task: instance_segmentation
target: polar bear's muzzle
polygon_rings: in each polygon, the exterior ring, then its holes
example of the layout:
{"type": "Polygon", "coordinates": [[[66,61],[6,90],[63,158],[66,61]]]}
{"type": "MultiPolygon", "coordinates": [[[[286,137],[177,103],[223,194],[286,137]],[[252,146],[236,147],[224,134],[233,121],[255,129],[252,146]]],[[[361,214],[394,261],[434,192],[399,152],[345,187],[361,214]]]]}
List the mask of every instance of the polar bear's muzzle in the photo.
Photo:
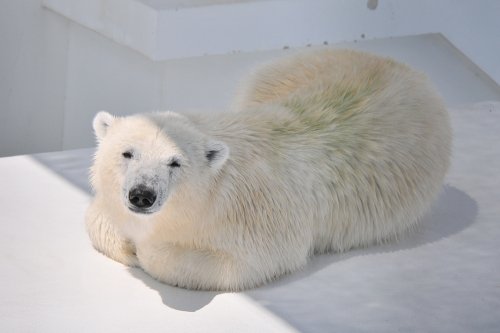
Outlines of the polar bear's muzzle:
{"type": "Polygon", "coordinates": [[[155,213],[160,210],[170,194],[172,185],[174,184],[173,178],[168,166],[162,165],[145,166],[137,165],[131,165],[128,169],[124,180],[122,192],[123,201],[126,206],[131,212],[142,215],[155,213]]]}

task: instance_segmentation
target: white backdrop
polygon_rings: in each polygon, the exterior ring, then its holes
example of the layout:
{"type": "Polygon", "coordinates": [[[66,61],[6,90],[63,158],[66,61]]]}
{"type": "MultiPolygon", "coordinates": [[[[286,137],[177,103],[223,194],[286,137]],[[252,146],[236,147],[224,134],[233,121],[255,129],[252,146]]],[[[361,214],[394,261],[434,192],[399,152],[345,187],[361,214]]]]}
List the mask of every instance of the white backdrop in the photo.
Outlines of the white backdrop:
{"type": "MultiPolygon", "coordinates": [[[[192,55],[195,51],[200,57],[155,62],[135,51],[42,7],[40,0],[0,1],[0,156],[93,146],[93,141],[89,121],[98,110],[107,109],[120,115],[157,109],[203,108],[208,109],[227,107],[237,81],[253,64],[289,52],[282,46],[305,47],[309,41],[314,45],[326,41],[330,43],[376,38],[435,32],[441,32],[494,79],[500,82],[500,67],[496,65],[500,56],[500,2],[494,0],[470,1],[460,0],[421,1],[399,0],[380,1],[376,10],[367,9],[367,1],[317,0],[309,1],[311,8],[303,12],[302,0],[256,1],[256,5],[291,3],[287,15],[274,23],[281,36],[270,41],[269,47],[276,45],[276,50],[253,51],[258,49],[259,38],[247,29],[236,48],[225,33],[215,34],[216,43],[204,44],[207,49],[190,49],[180,42],[183,37],[201,41],[207,38],[202,32],[194,29],[175,30],[178,41],[170,46],[179,49],[179,55],[192,55]],[[297,29],[281,29],[283,23],[289,24],[302,15],[310,20],[303,22],[297,19],[297,29]],[[325,7],[323,15],[316,20],[310,19],[316,5],[325,7]],[[220,56],[202,56],[206,54],[229,52],[237,48],[245,52],[220,56]]],[[[181,25],[196,22],[196,18],[181,9],[176,12],[181,17],[191,17],[192,21],[176,20],[181,25]]],[[[263,22],[268,24],[274,13],[262,11],[263,22]]],[[[203,16],[204,7],[197,7],[197,14],[203,16]]],[[[225,4],[211,8],[222,8],[232,5],[225,4]]],[[[426,55],[427,50],[419,50],[420,54],[426,55]]],[[[156,4],[161,1],[148,1],[156,4]]]]}

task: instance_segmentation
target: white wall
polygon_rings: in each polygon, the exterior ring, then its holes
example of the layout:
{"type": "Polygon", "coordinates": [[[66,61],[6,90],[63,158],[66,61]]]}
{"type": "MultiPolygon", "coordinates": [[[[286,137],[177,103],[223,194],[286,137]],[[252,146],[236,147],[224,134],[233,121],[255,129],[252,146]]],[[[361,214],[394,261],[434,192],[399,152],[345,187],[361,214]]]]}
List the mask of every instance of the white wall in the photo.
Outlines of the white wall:
{"type": "Polygon", "coordinates": [[[152,61],[138,53],[108,40],[100,35],[73,23],[69,30],[70,40],[68,53],[67,80],[65,107],[63,149],[93,146],[94,141],[91,126],[92,116],[98,111],[104,109],[116,114],[123,115],[161,109],[163,77],[163,65],[152,61]]]}
{"type": "Polygon", "coordinates": [[[40,0],[32,0],[12,1],[0,1],[0,156],[61,149],[62,145],[62,140],[64,112],[64,101],[66,89],[66,67],[68,47],[68,22],[63,18],[40,8],[40,0]]]}
{"type": "Polygon", "coordinates": [[[478,65],[500,83],[500,69],[496,62],[500,55],[500,1],[496,0],[417,0],[265,0],[115,0],[43,0],[46,6],[63,15],[122,44],[137,50],[154,60],[166,60],[207,55],[263,51],[292,47],[304,47],[309,44],[318,45],[324,42],[334,43],[364,39],[382,38],[429,33],[442,33],[478,65]]]}
{"type": "MultiPolygon", "coordinates": [[[[498,83],[500,83],[500,68],[498,60],[500,56],[500,1],[496,0],[391,0],[386,1],[380,0],[378,10],[382,11],[383,20],[390,20],[391,24],[382,28],[379,33],[383,33],[402,35],[408,35],[437,32],[441,33],[469,58],[478,65],[498,83]]],[[[367,36],[371,37],[370,30],[379,30],[378,24],[367,27],[367,36]]]]}
{"type": "MultiPolygon", "coordinates": [[[[218,108],[227,107],[237,81],[253,64],[287,52],[283,49],[254,53],[240,53],[227,56],[215,56],[155,62],[132,50],[41,7],[41,0],[2,0],[0,7],[0,156],[92,146],[91,120],[96,111],[106,109],[117,114],[127,114],[155,109],[218,108]]],[[[471,1],[450,0],[430,1],[390,0],[380,1],[376,10],[368,10],[364,0],[331,0],[332,6],[348,6],[345,12],[332,13],[336,18],[331,24],[318,29],[309,40],[323,41],[323,29],[329,37],[328,41],[348,40],[378,37],[441,31],[459,48],[499,82],[500,68],[497,64],[500,57],[500,1],[491,0],[471,1]],[[354,8],[362,9],[363,13],[358,15],[354,8]]],[[[322,0],[311,0],[311,2],[327,3],[322,0]]]]}

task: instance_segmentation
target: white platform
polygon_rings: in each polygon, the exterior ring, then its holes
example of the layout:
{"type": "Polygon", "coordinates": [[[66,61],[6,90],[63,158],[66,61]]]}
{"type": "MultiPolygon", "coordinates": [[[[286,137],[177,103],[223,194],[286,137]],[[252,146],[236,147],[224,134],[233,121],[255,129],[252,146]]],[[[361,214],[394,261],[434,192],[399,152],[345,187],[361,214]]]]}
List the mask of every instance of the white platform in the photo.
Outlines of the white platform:
{"type": "Polygon", "coordinates": [[[500,159],[500,103],[480,103],[468,108],[450,110],[454,132],[454,152],[453,163],[442,195],[418,232],[405,238],[399,243],[352,251],[342,255],[330,254],[314,258],[305,270],[286,277],[264,287],[242,293],[222,293],[189,291],[168,286],[157,282],[138,269],[130,269],[103,256],[93,250],[84,231],[83,218],[90,196],[86,180],[92,153],[90,149],[0,159],[0,259],[0,332],[306,332],[500,332],[500,326],[500,159]]]}

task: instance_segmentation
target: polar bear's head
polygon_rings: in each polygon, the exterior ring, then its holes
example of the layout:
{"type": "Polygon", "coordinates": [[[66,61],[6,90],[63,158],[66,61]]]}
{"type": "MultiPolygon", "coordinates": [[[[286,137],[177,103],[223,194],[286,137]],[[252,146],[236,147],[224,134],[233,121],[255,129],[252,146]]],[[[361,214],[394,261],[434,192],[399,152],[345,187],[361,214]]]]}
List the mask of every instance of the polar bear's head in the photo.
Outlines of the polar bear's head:
{"type": "Polygon", "coordinates": [[[229,155],[229,149],[225,143],[209,137],[200,131],[185,117],[172,112],[155,113],[125,117],[115,117],[102,110],[94,117],[93,124],[98,143],[94,164],[91,170],[91,181],[97,195],[103,195],[106,200],[126,207],[129,211],[139,214],[151,214],[157,212],[164,206],[165,202],[181,188],[197,188],[201,190],[208,185],[225,163],[229,155]]]}

